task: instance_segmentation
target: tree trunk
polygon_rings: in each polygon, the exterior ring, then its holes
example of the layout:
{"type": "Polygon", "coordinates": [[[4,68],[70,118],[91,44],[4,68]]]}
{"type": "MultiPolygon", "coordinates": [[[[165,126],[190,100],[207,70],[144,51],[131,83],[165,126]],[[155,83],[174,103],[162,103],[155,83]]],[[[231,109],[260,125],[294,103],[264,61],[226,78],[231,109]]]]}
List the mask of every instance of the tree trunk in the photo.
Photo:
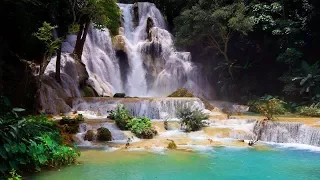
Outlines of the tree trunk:
{"type": "Polygon", "coordinates": [[[61,84],[61,75],[60,77],[61,72],[60,68],[61,64],[61,49],[62,43],[61,43],[57,51],[56,67],[56,71],[55,76],[56,81],[61,84]]]}
{"type": "Polygon", "coordinates": [[[87,19],[84,24],[82,23],[81,22],[79,33],[78,31],[76,44],[75,46],[73,54],[77,57],[80,62],[81,60],[81,59],[86,38],[89,28],[90,24],[90,19],[87,19]]]}

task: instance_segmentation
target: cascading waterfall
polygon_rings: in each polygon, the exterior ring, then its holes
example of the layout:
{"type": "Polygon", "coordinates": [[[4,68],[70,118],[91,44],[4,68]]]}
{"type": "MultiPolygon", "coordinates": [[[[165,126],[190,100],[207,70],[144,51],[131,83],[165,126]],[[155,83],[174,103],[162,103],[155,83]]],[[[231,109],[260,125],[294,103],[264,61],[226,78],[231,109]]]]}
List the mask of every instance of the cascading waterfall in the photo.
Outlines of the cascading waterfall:
{"type": "Polygon", "coordinates": [[[53,57],[51,62],[46,70],[48,80],[45,84],[41,100],[44,112],[56,114],[62,112],[68,112],[71,108],[65,103],[58,103],[64,105],[56,106],[57,101],[66,100],[71,97],[80,97],[81,93],[79,89],[80,85],[86,84],[92,87],[99,96],[111,96],[117,92],[124,92],[129,96],[152,97],[161,97],[166,96],[177,89],[184,87],[192,91],[196,95],[210,99],[212,95],[212,89],[206,79],[201,73],[200,68],[194,65],[191,61],[191,55],[187,52],[177,52],[173,44],[173,37],[166,29],[166,23],[160,11],[151,3],[139,3],[135,4],[118,4],[123,13],[122,26],[119,31],[119,35],[112,39],[108,29],[98,30],[91,25],[86,40],[82,57],[82,62],[77,62],[68,54],[72,53],[75,45],[76,35],[69,35],[62,46],[63,54],[60,61],[67,64],[61,66],[61,74],[62,84],[57,83],[53,77],[55,70],[55,61],[56,57],[53,57]],[[116,56],[120,51],[128,58],[124,60],[116,56]],[[79,69],[76,74],[74,69],[79,69]]]}
{"type": "Polygon", "coordinates": [[[191,55],[187,52],[177,52],[173,44],[173,37],[166,29],[166,24],[160,11],[151,3],[138,3],[134,5],[130,4],[118,4],[123,13],[123,32],[119,34],[124,39],[126,48],[125,49],[129,59],[129,73],[127,78],[128,80],[124,89],[128,89],[127,94],[131,96],[165,96],[179,88],[184,87],[203,97],[210,98],[210,90],[204,84],[209,85],[199,70],[191,61],[191,55]]]}
{"type": "Polygon", "coordinates": [[[262,128],[261,140],[269,142],[282,143],[293,143],[306,144],[316,146],[320,146],[320,128],[311,127],[303,124],[304,123],[300,123],[278,122],[267,122],[264,128],[262,128]]]}
{"type": "Polygon", "coordinates": [[[131,115],[139,117],[147,117],[151,119],[165,119],[176,118],[176,112],[178,108],[185,106],[195,108],[202,110],[204,109],[204,105],[200,99],[196,98],[137,98],[125,99],[103,98],[78,98],[73,100],[73,110],[86,114],[97,115],[101,117],[106,117],[112,109],[114,111],[119,104],[124,104],[129,110],[131,115]]]}
{"type": "Polygon", "coordinates": [[[230,133],[230,138],[238,139],[253,140],[257,137],[257,133],[261,134],[259,141],[271,142],[278,143],[294,143],[311,145],[316,146],[320,146],[320,128],[313,127],[306,125],[302,123],[280,122],[265,122],[263,126],[260,126],[261,122],[256,120],[224,120],[222,121],[215,121],[211,122],[211,126],[222,128],[229,128],[235,130],[241,130],[245,133],[238,133],[236,132],[230,133]]]}

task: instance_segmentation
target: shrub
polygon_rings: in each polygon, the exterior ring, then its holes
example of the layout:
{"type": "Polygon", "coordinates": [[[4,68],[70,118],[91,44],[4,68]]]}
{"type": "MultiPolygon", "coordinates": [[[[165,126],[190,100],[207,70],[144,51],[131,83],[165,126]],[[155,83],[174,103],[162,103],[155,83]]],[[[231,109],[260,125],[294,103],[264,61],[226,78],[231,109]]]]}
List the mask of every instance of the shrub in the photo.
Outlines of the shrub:
{"type": "Polygon", "coordinates": [[[75,163],[78,156],[80,156],[80,153],[76,152],[73,148],[58,144],[56,141],[52,140],[51,136],[45,135],[44,135],[34,140],[30,141],[30,143],[27,150],[28,155],[32,158],[32,163],[37,171],[41,171],[41,167],[59,167],[65,165],[69,165],[75,163]]]}
{"type": "Polygon", "coordinates": [[[269,104],[271,100],[274,102],[278,102],[272,107],[276,113],[277,114],[285,114],[286,112],[290,112],[291,105],[289,105],[283,101],[278,98],[279,97],[274,97],[270,95],[266,95],[256,100],[251,100],[248,102],[249,110],[252,112],[264,114],[265,113],[261,112],[261,107],[265,107],[268,106],[268,102],[269,104]]]}
{"type": "Polygon", "coordinates": [[[117,106],[116,110],[111,112],[110,115],[110,119],[116,120],[115,121],[118,127],[122,130],[128,130],[129,128],[128,129],[127,125],[130,119],[132,119],[132,117],[129,113],[129,111],[128,109],[123,106],[125,105],[121,105],[117,106]]]}
{"type": "Polygon", "coordinates": [[[12,109],[8,103],[1,103],[5,101],[0,97],[0,140],[0,176],[4,177],[10,170],[14,169],[18,171],[24,171],[26,170],[31,171],[36,170],[40,171],[42,167],[55,167],[76,162],[76,158],[79,154],[72,148],[62,145],[62,139],[58,129],[55,123],[49,120],[44,116],[36,116],[20,117],[16,111],[20,111],[22,109],[12,109]]]}
{"type": "Polygon", "coordinates": [[[74,134],[78,132],[79,127],[80,123],[81,123],[85,120],[84,119],[82,114],[77,115],[75,118],[65,117],[67,116],[62,117],[62,118],[59,122],[59,124],[63,130],[65,132],[69,134],[74,134]]]}
{"type": "Polygon", "coordinates": [[[97,132],[97,139],[100,141],[111,141],[112,139],[112,137],[111,132],[106,128],[102,127],[98,129],[97,132]]]}
{"type": "Polygon", "coordinates": [[[313,104],[310,106],[305,106],[299,107],[297,108],[297,112],[301,115],[315,117],[320,117],[320,103],[316,103],[318,104],[313,104]]]}
{"type": "Polygon", "coordinates": [[[260,104],[257,106],[258,112],[264,115],[267,119],[268,120],[273,120],[275,115],[283,114],[285,111],[282,105],[283,103],[284,102],[280,100],[275,98],[272,98],[268,100],[265,100],[265,102],[260,104]]]}
{"type": "Polygon", "coordinates": [[[131,131],[137,136],[140,138],[148,139],[152,139],[156,134],[157,136],[157,131],[153,129],[152,130],[151,124],[151,120],[148,118],[143,117],[139,118],[134,118],[130,120],[129,121],[128,126],[131,131]]]}
{"type": "Polygon", "coordinates": [[[147,139],[151,139],[156,135],[159,133],[154,129],[152,128],[147,128],[143,130],[142,130],[139,136],[138,134],[139,139],[140,138],[147,139]]]}
{"type": "Polygon", "coordinates": [[[9,174],[10,174],[8,178],[8,180],[21,180],[22,178],[22,176],[21,176],[17,173],[15,169],[12,169],[9,174]]]}
{"type": "Polygon", "coordinates": [[[177,112],[177,116],[181,121],[181,126],[184,127],[187,132],[191,131],[195,131],[199,130],[206,125],[202,121],[208,119],[209,116],[198,109],[191,109],[191,107],[181,107],[183,108],[178,108],[177,112]]]}
{"type": "Polygon", "coordinates": [[[173,140],[170,140],[172,141],[168,144],[167,148],[170,149],[177,149],[177,146],[173,140]]]}

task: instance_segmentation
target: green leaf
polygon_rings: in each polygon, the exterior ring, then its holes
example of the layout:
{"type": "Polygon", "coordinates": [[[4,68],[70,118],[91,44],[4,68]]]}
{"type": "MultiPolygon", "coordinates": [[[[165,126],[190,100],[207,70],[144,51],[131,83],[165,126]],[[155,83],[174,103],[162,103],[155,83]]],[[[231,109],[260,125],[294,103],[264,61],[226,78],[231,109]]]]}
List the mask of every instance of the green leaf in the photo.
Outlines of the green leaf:
{"type": "Polygon", "coordinates": [[[12,170],[12,167],[14,169],[18,169],[17,166],[17,165],[16,161],[9,161],[9,164],[12,170]]]}
{"type": "Polygon", "coordinates": [[[7,160],[7,154],[4,148],[2,147],[0,147],[0,155],[3,159],[7,160]]]}
{"type": "Polygon", "coordinates": [[[307,62],[306,61],[302,61],[301,67],[303,71],[305,74],[309,74],[311,70],[311,68],[307,62]]]}
{"type": "Polygon", "coordinates": [[[19,148],[20,152],[25,153],[26,151],[26,145],[23,143],[19,143],[19,148]]]}
{"type": "Polygon", "coordinates": [[[9,144],[4,144],[4,147],[7,153],[8,152],[9,154],[11,147],[10,146],[12,145],[9,144]]]}

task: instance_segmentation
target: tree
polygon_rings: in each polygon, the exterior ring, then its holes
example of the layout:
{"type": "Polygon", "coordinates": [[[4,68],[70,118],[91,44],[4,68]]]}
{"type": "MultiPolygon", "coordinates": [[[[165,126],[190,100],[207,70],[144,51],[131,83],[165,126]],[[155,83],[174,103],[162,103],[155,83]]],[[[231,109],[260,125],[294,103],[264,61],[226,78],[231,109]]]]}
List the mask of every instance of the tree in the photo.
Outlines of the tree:
{"type": "Polygon", "coordinates": [[[45,53],[44,53],[42,61],[40,63],[40,71],[38,76],[37,85],[37,91],[36,95],[37,99],[39,98],[42,84],[42,78],[47,66],[48,66],[49,63],[54,52],[60,47],[61,43],[61,39],[54,39],[53,36],[53,30],[58,27],[56,26],[52,26],[48,23],[47,22],[43,22],[43,26],[39,28],[37,32],[33,34],[34,36],[44,43],[45,47],[45,53]]]}
{"type": "Polygon", "coordinates": [[[230,40],[236,33],[245,35],[252,30],[253,22],[247,14],[248,9],[242,0],[231,3],[225,0],[213,1],[205,1],[199,0],[196,4],[189,9],[187,9],[181,13],[182,14],[175,19],[177,42],[179,44],[192,44],[199,40],[200,40],[206,43],[208,48],[212,48],[218,51],[223,56],[224,62],[221,62],[219,68],[226,69],[229,75],[229,79],[235,84],[234,68],[237,60],[229,57],[228,48],[230,40]]]}
{"type": "Polygon", "coordinates": [[[75,47],[74,52],[75,56],[80,60],[82,55],[84,45],[89,28],[89,27],[92,22],[94,23],[94,27],[103,30],[103,28],[108,28],[112,35],[117,34],[120,23],[120,10],[117,5],[115,0],[88,0],[82,1],[77,3],[78,7],[77,14],[78,14],[77,19],[79,26],[79,30],[77,34],[77,38],[75,47]]]}

